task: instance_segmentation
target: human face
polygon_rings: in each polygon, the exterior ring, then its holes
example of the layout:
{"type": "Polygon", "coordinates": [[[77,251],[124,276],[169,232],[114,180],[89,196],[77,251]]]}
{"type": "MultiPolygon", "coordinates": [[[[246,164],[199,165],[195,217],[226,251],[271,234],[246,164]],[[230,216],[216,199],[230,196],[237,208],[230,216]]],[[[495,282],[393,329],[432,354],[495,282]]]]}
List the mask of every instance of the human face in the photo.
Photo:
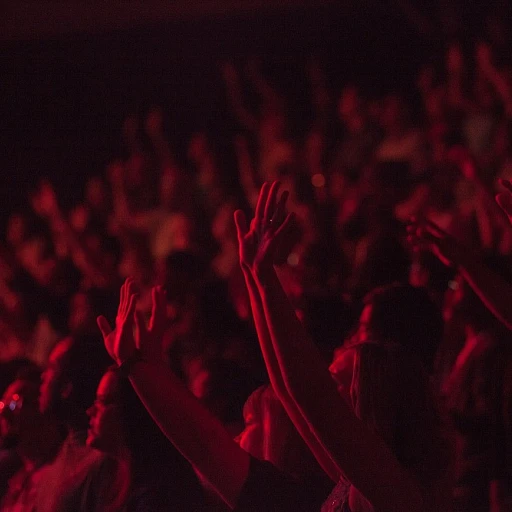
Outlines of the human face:
{"type": "Polygon", "coordinates": [[[55,412],[63,397],[65,383],[64,380],[63,369],[65,365],[68,353],[72,342],[70,338],[67,338],[58,342],[50,354],[47,366],[42,375],[39,400],[39,408],[42,413],[55,412]]]}
{"type": "Polygon", "coordinates": [[[120,434],[123,430],[119,400],[119,378],[117,374],[109,370],[100,381],[94,403],[87,411],[90,427],[88,431],[87,444],[102,451],[111,453],[115,453],[120,444],[120,434]]]}
{"type": "Polygon", "coordinates": [[[22,380],[15,380],[5,391],[0,404],[0,431],[2,438],[4,447],[8,447],[17,443],[32,435],[33,428],[39,426],[39,413],[37,404],[38,392],[38,386],[34,383],[22,380]]]}

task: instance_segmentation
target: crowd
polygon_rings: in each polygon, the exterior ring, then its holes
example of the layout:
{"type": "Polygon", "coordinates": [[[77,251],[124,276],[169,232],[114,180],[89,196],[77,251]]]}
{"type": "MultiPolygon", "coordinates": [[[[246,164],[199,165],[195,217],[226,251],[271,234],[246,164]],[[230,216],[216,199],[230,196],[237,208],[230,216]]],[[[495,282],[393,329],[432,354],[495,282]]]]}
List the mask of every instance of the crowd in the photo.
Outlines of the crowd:
{"type": "Polygon", "coordinates": [[[109,164],[104,174],[89,178],[82,201],[66,210],[58,184],[43,180],[28,192],[26,209],[10,214],[0,255],[0,357],[2,361],[0,416],[0,511],[22,511],[299,510],[331,512],[404,511],[512,511],[512,300],[512,69],[494,55],[491,45],[480,41],[469,55],[458,43],[448,46],[444,62],[422,66],[410,97],[394,92],[381,97],[366,97],[356,83],[348,84],[334,97],[322,67],[313,59],[306,69],[311,99],[311,121],[299,138],[287,98],[253,60],[241,71],[228,62],[220,69],[236,129],[231,150],[239,174],[231,176],[207,132],[196,132],[188,143],[186,165],[177,158],[166,135],[163,110],[154,107],[143,120],[129,117],[123,125],[124,154],[109,164]]]}

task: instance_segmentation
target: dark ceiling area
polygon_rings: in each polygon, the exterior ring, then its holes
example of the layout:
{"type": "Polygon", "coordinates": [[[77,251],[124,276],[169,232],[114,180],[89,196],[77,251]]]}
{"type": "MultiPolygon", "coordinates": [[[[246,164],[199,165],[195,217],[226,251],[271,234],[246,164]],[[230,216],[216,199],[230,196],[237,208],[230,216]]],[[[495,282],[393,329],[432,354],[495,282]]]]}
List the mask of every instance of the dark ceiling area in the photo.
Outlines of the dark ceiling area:
{"type": "MultiPolygon", "coordinates": [[[[356,81],[371,95],[395,88],[408,89],[420,63],[430,58],[440,58],[446,36],[422,3],[397,1],[381,2],[368,0],[356,3],[320,1],[252,2],[128,2],[116,7],[100,2],[54,4],[50,3],[25,4],[8,7],[0,23],[0,63],[2,70],[0,109],[2,114],[0,163],[3,180],[0,198],[6,212],[23,206],[26,190],[43,176],[48,176],[69,191],[69,197],[80,195],[85,176],[102,172],[106,164],[119,150],[121,125],[125,116],[131,113],[143,114],[153,105],[161,105],[166,116],[166,131],[179,155],[192,131],[205,128],[220,145],[230,145],[232,131],[219,67],[223,61],[230,60],[241,66],[252,56],[261,59],[264,71],[285,94],[295,115],[303,122],[307,117],[308,92],[303,66],[315,55],[326,70],[333,91],[350,81],[356,81]]],[[[459,19],[466,33],[478,31],[478,6],[459,19]]]]}

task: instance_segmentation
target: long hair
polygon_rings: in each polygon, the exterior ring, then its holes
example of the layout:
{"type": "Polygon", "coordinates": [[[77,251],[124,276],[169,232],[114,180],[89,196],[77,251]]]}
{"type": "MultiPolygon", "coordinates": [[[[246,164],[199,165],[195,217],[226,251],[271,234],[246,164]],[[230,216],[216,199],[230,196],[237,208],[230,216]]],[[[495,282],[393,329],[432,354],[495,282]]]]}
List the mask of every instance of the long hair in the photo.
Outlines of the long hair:
{"type": "Polygon", "coordinates": [[[444,465],[439,464],[445,455],[440,418],[428,376],[420,360],[398,345],[367,342],[353,347],[356,352],[351,389],[351,398],[355,414],[373,431],[385,441],[403,467],[413,472],[426,487],[437,478],[444,465]]]}
{"type": "Polygon", "coordinates": [[[384,440],[402,466],[416,476],[426,495],[441,494],[445,491],[440,488],[440,480],[450,461],[449,451],[443,435],[440,416],[429,374],[432,367],[433,355],[441,337],[442,325],[440,314],[425,290],[419,290],[406,285],[391,285],[372,292],[364,301],[373,307],[370,323],[371,339],[349,345],[346,350],[355,350],[355,357],[351,388],[351,398],[354,411],[357,417],[384,440]]]}

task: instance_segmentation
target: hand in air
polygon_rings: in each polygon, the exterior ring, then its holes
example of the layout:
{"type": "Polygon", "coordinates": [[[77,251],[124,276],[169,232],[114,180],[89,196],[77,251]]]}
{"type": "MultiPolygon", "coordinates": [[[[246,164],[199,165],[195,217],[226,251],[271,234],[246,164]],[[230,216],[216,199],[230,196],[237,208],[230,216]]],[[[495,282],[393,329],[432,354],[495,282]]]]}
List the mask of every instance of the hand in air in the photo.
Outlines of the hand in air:
{"type": "Polygon", "coordinates": [[[135,339],[133,334],[134,320],[134,314],[138,296],[135,292],[135,284],[132,278],[127,278],[120,291],[120,300],[115,323],[115,328],[112,329],[107,319],[103,316],[97,317],[97,323],[102,333],[106,349],[110,355],[118,365],[132,356],[136,349],[135,339]]]}
{"type": "Polygon", "coordinates": [[[420,221],[413,219],[407,227],[407,239],[413,250],[428,250],[433,254],[444,264],[448,266],[457,266],[463,257],[463,249],[452,236],[445,232],[434,223],[428,220],[420,221]]]}
{"type": "Polygon", "coordinates": [[[505,213],[510,223],[512,224],[512,184],[511,180],[504,179],[500,179],[499,182],[506,190],[501,192],[496,195],[495,199],[497,203],[505,213]]]}
{"type": "Polygon", "coordinates": [[[271,184],[266,183],[262,186],[256,208],[255,215],[248,228],[246,217],[241,210],[237,210],[234,215],[239,244],[239,257],[241,266],[251,270],[260,275],[271,269],[274,264],[278,265],[285,262],[293,246],[297,241],[297,229],[294,213],[286,215],[285,206],[289,194],[285,190],[278,199],[280,183],[275,182],[271,184]]]}

